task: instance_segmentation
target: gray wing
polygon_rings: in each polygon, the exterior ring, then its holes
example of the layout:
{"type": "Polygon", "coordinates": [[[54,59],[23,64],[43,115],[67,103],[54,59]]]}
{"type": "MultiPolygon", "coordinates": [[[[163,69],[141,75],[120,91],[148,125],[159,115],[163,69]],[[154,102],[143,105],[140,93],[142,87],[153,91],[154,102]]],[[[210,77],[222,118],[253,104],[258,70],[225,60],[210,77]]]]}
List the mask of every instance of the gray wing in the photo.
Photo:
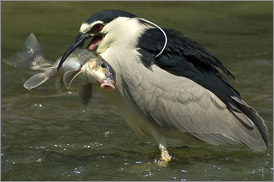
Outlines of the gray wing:
{"type": "Polygon", "coordinates": [[[262,151],[266,149],[266,145],[257,126],[245,115],[242,113],[238,114],[238,118],[228,110],[226,105],[215,95],[211,92],[198,84],[187,78],[176,76],[165,71],[156,66],[152,66],[152,70],[145,69],[141,68],[135,68],[131,70],[132,73],[127,75],[124,79],[127,86],[126,91],[132,100],[149,121],[153,123],[165,131],[176,130],[176,131],[186,133],[206,142],[213,144],[242,143],[246,144],[251,148],[258,151],[262,151]],[[249,127],[245,126],[249,123],[249,127]],[[244,123],[240,121],[242,119],[244,123]]]}

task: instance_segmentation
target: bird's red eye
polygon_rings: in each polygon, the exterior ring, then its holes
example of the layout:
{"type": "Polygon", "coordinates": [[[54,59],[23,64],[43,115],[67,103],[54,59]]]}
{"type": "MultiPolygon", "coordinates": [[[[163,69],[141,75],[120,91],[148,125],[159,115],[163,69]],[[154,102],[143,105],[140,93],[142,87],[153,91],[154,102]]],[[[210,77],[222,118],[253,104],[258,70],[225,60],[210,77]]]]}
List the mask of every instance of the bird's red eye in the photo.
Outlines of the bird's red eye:
{"type": "Polygon", "coordinates": [[[102,24],[97,24],[95,25],[94,26],[94,30],[98,31],[102,30],[103,26],[102,24]]]}

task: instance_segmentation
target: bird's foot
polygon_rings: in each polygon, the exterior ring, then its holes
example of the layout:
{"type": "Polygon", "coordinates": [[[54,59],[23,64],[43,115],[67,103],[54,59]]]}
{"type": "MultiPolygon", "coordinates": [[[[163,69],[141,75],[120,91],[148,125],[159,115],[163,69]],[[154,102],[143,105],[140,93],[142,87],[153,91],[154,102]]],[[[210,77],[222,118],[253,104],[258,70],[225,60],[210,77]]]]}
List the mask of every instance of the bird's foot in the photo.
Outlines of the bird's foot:
{"type": "Polygon", "coordinates": [[[167,167],[170,160],[164,160],[162,159],[158,160],[156,158],[154,162],[157,166],[162,167],[167,167]]]}
{"type": "Polygon", "coordinates": [[[163,167],[167,166],[169,161],[171,161],[171,157],[168,152],[166,148],[162,146],[161,145],[160,151],[161,149],[161,159],[159,160],[155,160],[155,163],[161,167],[163,167]]]}
{"type": "Polygon", "coordinates": [[[165,149],[163,150],[161,150],[161,160],[167,162],[171,161],[171,156],[169,155],[167,150],[165,149]]]}

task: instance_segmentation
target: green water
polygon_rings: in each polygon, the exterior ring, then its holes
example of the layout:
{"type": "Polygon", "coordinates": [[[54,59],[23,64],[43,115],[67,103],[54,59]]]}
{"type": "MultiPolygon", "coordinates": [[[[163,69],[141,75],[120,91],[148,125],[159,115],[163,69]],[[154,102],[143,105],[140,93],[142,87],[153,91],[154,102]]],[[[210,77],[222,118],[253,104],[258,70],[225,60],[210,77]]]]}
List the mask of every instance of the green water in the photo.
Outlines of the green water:
{"type": "Polygon", "coordinates": [[[273,180],[273,90],[273,18],[273,2],[1,2],[1,58],[10,56],[20,50],[27,36],[32,32],[36,35],[47,58],[54,60],[61,55],[77,34],[81,23],[92,14],[103,9],[120,9],[128,11],[150,20],[163,27],[177,29],[209,49],[236,76],[236,81],[231,81],[232,85],[240,92],[244,100],[258,111],[265,120],[270,134],[270,146],[268,150],[261,153],[255,152],[244,146],[217,146],[207,145],[172,148],[168,149],[173,158],[167,167],[160,167],[153,162],[160,154],[153,140],[140,139],[125,123],[118,110],[96,92],[91,102],[85,113],[75,93],[76,85],[70,92],[56,93],[53,79],[36,89],[29,91],[23,88],[23,83],[36,72],[25,69],[18,69],[1,63],[1,180],[83,180],[160,180],[164,181],[177,180],[273,180]]]}

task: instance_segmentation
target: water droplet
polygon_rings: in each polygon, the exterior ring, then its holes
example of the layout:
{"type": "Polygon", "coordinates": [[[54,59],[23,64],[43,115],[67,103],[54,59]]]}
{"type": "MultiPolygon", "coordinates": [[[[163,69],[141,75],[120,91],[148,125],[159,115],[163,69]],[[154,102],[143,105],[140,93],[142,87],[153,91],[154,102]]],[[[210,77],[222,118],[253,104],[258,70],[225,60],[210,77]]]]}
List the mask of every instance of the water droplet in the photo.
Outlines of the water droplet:
{"type": "Polygon", "coordinates": [[[253,170],[249,173],[254,174],[257,172],[254,170],[253,170]]]}
{"type": "Polygon", "coordinates": [[[35,106],[33,107],[40,107],[40,108],[44,105],[37,103],[33,105],[35,106]]]}
{"type": "Polygon", "coordinates": [[[108,131],[104,133],[105,135],[105,137],[109,137],[110,134],[112,134],[112,132],[108,131]]]}
{"type": "Polygon", "coordinates": [[[155,163],[161,163],[161,160],[159,160],[155,159],[154,162],[155,163]]]}
{"type": "Polygon", "coordinates": [[[80,166],[79,169],[77,168],[74,169],[74,173],[79,174],[83,173],[81,172],[84,171],[84,168],[83,170],[80,166]]]}

